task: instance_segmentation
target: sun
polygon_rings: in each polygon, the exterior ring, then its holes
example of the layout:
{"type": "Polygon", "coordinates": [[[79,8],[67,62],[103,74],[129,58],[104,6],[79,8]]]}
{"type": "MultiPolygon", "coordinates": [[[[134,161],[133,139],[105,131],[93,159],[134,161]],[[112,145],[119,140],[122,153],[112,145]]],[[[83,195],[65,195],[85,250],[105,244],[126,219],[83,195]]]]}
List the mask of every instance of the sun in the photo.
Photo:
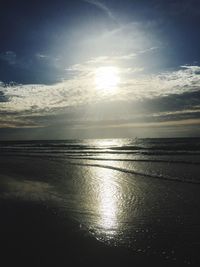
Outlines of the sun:
{"type": "Polygon", "coordinates": [[[96,88],[100,90],[106,90],[111,91],[116,90],[120,81],[119,72],[118,68],[113,66],[104,66],[106,67],[101,67],[96,70],[95,73],[95,80],[96,88]]]}

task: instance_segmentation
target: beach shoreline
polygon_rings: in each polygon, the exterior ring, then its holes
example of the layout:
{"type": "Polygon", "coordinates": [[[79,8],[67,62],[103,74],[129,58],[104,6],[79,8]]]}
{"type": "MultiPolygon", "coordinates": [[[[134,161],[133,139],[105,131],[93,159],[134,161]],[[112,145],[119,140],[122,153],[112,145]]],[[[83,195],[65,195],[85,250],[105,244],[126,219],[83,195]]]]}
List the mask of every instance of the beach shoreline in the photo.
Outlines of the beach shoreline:
{"type": "Polygon", "coordinates": [[[112,147],[107,143],[101,146],[78,141],[80,143],[47,143],[43,144],[31,142],[22,145],[18,143],[3,147],[4,150],[0,157],[0,213],[1,255],[9,267],[18,264],[22,266],[108,266],[164,266],[168,267],[199,266],[200,262],[199,252],[200,246],[200,217],[198,212],[200,207],[200,186],[196,183],[186,183],[185,179],[198,181],[198,156],[195,150],[191,156],[191,145],[185,144],[181,156],[176,154],[177,146],[173,143],[170,148],[173,153],[173,159],[183,160],[179,163],[170,164],[171,156],[166,153],[166,149],[160,152],[161,140],[159,145],[153,143],[152,149],[148,148],[151,144],[143,142],[139,147],[146,146],[142,151],[133,143],[119,146],[119,151],[124,153],[116,155],[117,146],[112,155],[112,147]],[[104,157],[115,159],[108,161],[103,161],[104,157]],[[172,175],[170,180],[163,179],[168,175],[172,175]],[[93,159],[99,159],[98,167],[93,159]],[[136,175],[145,171],[147,175],[136,175]],[[173,175],[177,175],[179,181],[175,180],[173,175]],[[157,161],[163,155],[162,162],[157,161]],[[125,168],[127,172],[120,171],[125,168]],[[99,152],[103,155],[99,158],[99,152]],[[9,149],[10,155],[6,154],[9,149]]]}

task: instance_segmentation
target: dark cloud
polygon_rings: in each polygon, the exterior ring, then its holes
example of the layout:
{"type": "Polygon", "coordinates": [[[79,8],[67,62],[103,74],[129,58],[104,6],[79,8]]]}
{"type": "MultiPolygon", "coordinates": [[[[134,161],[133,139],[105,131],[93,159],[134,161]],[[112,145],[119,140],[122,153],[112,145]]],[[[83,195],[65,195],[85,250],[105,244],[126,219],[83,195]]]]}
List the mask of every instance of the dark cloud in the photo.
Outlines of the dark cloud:
{"type": "Polygon", "coordinates": [[[9,101],[9,97],[4,94],[4,92],[0,91],[0,103],[3,102],[8,102],[9,101]]]}
{"type": "Polygon", "coordinates": [[[180,111],[186,109],[192,109],[196,106],[200,106],[200,88],[199,91],[191,92],[187,92],[180,94],[175,94],[169,95],[165,97],[161,97],[150,100],[144,100],[142,107],[143,106],[147,108],[149,112],[155,112],[180,111]]]}

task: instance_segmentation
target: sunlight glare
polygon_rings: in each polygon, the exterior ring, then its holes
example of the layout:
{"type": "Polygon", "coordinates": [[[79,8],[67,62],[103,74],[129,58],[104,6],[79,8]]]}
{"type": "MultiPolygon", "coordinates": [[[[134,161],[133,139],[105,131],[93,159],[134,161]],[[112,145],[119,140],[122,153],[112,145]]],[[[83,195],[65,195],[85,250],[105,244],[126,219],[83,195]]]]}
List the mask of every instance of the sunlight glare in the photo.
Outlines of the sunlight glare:
{"type": "Polygon", "coordinates": [[[104,66],[106,67],[101,67],[96,70],[95,75],[95,80],[96,88],[102,90],[112,90],[110,91],[117,89],[117,87],[120,81],[119,72],[118,68],[113,66],[104,66]]]}

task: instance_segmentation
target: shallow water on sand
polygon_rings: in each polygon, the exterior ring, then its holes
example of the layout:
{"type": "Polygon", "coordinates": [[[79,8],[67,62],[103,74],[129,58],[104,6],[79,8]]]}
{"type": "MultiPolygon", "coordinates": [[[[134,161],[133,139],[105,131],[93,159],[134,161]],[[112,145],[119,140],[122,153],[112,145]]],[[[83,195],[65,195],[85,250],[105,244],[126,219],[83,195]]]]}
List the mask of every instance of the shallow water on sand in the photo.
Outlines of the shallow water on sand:
{"type": "Polygon", "coordinates": [[[110,246],[122,246],[142,255],[157,255],[169,262],[184,264],[197,264],[200,245],[200,217],[199,213],[200,203],[200,139],[108,139],[110,140],[60,141],[0,142],[1,156],[1,174],[7,177],[1,179],[0,199],[20,199],[44,203],[49,206],[54,205],[58,210],[78,223],[80,231],[110,246]]]}

